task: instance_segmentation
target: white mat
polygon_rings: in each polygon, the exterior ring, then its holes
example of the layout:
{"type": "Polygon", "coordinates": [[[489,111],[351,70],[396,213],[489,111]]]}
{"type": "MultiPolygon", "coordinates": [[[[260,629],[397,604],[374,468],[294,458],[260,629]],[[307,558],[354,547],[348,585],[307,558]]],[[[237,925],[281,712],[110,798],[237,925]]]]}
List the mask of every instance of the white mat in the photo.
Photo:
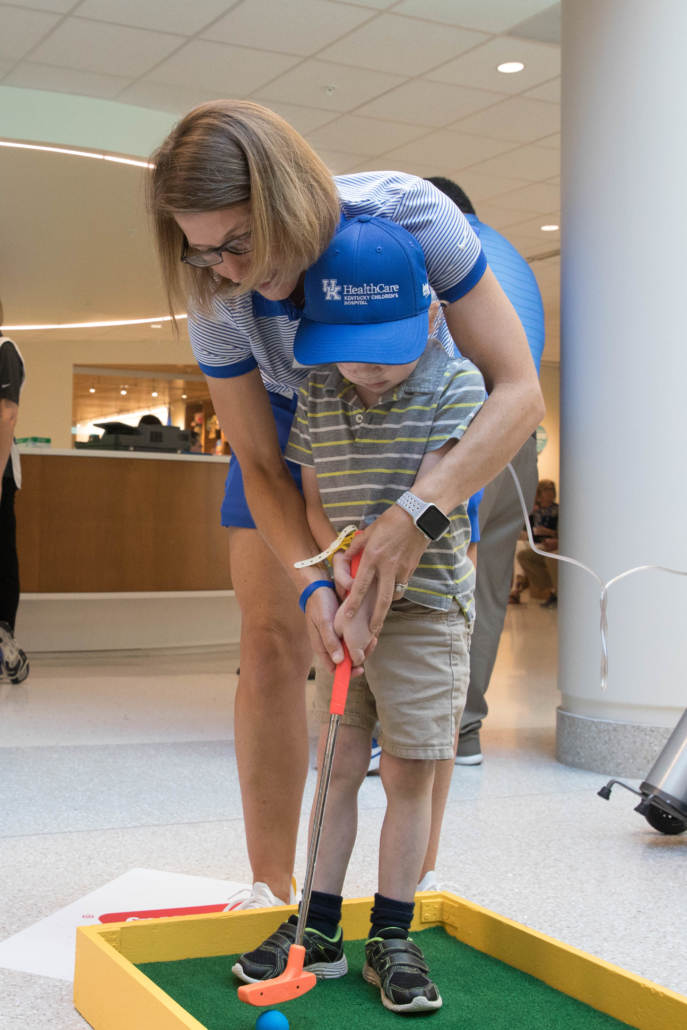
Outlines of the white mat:
{"type": "Polygon", "coordinates": [[[74,977],[76,927],[111,921],[112,915],[119,914],[122,921],[140,918],[151,911],[168,910],[165,914],[173,914],[176,909],[211,907],[221,909],[230,903],[237,904],[242,900],[249,888],[239,883],[145,869],[133,869],[75,902],[0,943],[0,967],[71,981],[74,977]]]}

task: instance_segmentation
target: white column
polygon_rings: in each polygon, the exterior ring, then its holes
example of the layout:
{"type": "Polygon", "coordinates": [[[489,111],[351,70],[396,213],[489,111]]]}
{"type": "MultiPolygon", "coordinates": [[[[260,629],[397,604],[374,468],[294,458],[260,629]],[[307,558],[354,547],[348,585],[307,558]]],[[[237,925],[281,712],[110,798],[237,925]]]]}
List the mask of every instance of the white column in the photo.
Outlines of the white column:
{"type": "MultiPolygon", "coordinates": [[[[653,563],[687,571],[687,15],[686,0],[563,0],[562,192],[561,551],[590,565],[606,580],[634,566],[653,563]]],[[[605,694],[599,689],[599,591],[589,576],[566,565],[561,575],[559,684],[563,695],[558,728],[558,756],[562,762],[609,773],[643,776],[687,703],[687,579],[651,572],[639,573],[612,588],[609,595],[610,677],[605,694]]]]}

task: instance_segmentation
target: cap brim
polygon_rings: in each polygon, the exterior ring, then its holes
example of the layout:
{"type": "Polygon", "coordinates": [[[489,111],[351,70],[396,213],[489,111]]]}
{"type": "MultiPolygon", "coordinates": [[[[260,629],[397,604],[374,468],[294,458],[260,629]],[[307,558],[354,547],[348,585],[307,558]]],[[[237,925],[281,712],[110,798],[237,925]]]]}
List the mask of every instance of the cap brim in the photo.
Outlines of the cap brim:
{"type": "Polygon", "coordinates": [[[389,322],[352,325],[325,324],[301,317],[294,341],[294,356],[299,363],[307,366],[345,362],[398,365],[410,363],[420,357],[426,347],[429,331],[428,310],[411,317],[389,322]]]}

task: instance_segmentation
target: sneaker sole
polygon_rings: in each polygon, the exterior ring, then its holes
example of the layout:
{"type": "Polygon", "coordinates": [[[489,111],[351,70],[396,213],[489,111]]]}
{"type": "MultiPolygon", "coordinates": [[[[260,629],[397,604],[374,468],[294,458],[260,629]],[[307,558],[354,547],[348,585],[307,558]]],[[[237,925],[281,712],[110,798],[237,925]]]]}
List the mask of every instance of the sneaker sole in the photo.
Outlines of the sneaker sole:
{"type": "Polygon", "coordinates": [[[386,995],[381,986],[379,978],[373,968],[366,962],[363,968],[362,973],[363,978],[369,983],[379,988],[382,1002],[385,1008],[396,1013],[409,1012],[423,1012],[435,1010],[441,1008],[443,1003],[440,995],[437,1000],[433,1001],[421,996],[414,998],[412,1002],[402,1005],[394,1004],[386,995]]]}
{"type": "Polygon", "coordinates": [[[483,756],[481,753],[476,755],[462,756],[458,755],[455,760],[455,765],[464,766],[475,766],[483,763],[483,756]]]}
{"type": "MultiPolygon", "coordinates": [[[[348,973],[348,966],[345,954],[340,960],[332,963],[319,962],[304,967],[304,972],[311,972],[319,979],[333,979],[342,977],[348,973]]],[[[250,984],[267,981],[257,980],[249,977],[244,971],[240,963],[236,963],[232,968],[232,973],[245,983],[250,984]]]]}

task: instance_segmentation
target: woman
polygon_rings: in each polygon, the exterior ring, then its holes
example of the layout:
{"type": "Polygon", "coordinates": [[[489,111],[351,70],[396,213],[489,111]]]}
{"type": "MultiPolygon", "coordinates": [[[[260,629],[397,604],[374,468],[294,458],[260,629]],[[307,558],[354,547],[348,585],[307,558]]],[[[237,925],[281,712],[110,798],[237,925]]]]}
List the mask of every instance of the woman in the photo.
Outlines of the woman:
{"type": "MultiPolygon", "coordinates": [[[[539,481],[532,511],[529,518],[535,544],[539,549],[551,552],[558,552],[558,528],[559,506],[556,502],[556,487],[552,480],[544,479],[539,481]]],[[[547,558],[537,553],[529,546],[518,553],[517,558],[531,586],[540,591],[548,591],[548,597],[541,607],[548,608],[557,608],[558,560],[551,558],[547,558]]],[[[517,599],[515,603],[519,603],[519,594],[523,588],[516,585],[517,599]]]]}
{"type": "MultiPolygon", "coordinates": [[[[235,709],[236,747],[249,856],[254,876],[253,895],[246,904],[257,907],[289,900],[301,799],[309,762],[304,688],[313,647],[330,672],[344,655],[332,625],[338,602],[333,589],[315,589],[303,600],[305,620],[298,608],[299,594],[328,575],[316,566],[296,571],[293,563],[319,553],[306,522],[295,471],[281,457],[306,369],[293,368],[292,345],[303,301],[303,273],[327,247],[342,216],[378,215],[394,219],[415,235],[424,249],[430,283],[446,306],[445,324],[462,351],[481,368],[491,395],[463,443],[422,481],[421,497],[447,512],[494,477],[540,422],[544,406],[522,326],[485,263],[477,239],[456,206],[430,184],[411,176],[391,172],[333,177],[300,135],[271,111],[249,102],[218,101],[196,108],[179,123],[151,160],[150,205],[169,305],[189,305],[189,330],[196,357],[206,377],[217,414],[232,451],[222,523],[229,527],[233,586],[242,612],[241,674],[235,709]]],[[[348,610],[354,615],[375,576],[379,595],[370,628],[377,634],[398,584],[406,583],[429,542],[406,511],[395,505],[358,538],[351,554],[365,547],[348,610]]],[[[325,298],[336,299],[341,284],[324,282],[325,298]]],[[[353,653],[354,666],[362,665],[363,653],[353,653]]]]}

